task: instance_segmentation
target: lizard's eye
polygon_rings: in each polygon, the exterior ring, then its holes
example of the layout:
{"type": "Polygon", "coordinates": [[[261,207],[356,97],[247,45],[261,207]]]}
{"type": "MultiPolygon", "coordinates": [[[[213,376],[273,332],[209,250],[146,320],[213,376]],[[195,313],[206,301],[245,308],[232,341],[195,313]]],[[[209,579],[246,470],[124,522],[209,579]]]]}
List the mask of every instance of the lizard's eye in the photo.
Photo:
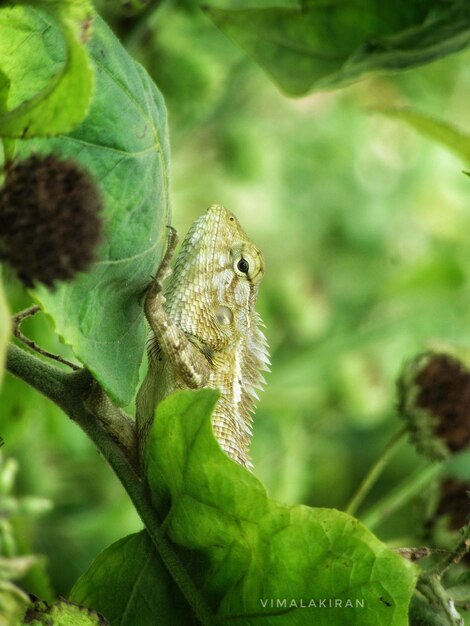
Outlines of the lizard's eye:
{"type": "Polygon", "coordinates": [[[250,268],[249,264],[247,260],[243,258],[241,258],[238,262],[237,267],[239,271],[243,273],[248,274],[250,268]]]}
{"type": "Polygon", "coordinates": [[[235,244],[230,252],[231,256],[232,266],[234,273],[243,280],[247,280],[250,282],[259,281],[263,274],[264,270],[264,266],[263,259],[259,250],[250,242],[242,242],[244,243],[235,244]]]}

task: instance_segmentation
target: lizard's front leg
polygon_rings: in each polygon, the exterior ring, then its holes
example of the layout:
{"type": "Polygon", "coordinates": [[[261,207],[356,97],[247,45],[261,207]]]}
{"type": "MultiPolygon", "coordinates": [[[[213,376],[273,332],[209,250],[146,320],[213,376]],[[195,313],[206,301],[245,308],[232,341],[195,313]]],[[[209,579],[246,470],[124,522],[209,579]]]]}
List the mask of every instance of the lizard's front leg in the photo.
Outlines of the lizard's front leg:
{"type": "Polygon", "coordinates": [[[207,383],[210,373],[209,363],[202,352],[169,317],[164,308],[165,298],[163,294],[163,281],[171,276],[170,262],[177,243],[177,235],[176,230],[170,227],[167,250],[154,279],[147,292],[144,305],[144,311],[154,337],[154,343],[157,349],[149,349],[149,368],[145,379],[138,393],[136,407],[137,428],[140,452],[142,457],[154,416],[156,405],[165,395],[165,389],[162,389],[162,368],[158,366],[157,361],[165,360],[165,366],[182,381],[183,385],[189,388],[198,388],[203,386],[207,383]]]}
{"type": "Polygon", "coordinates": [[[144,309],[147,320],[158,342],[159,346],[169,362],[172,368],[183,381],[188,388],[199,388],[205,385],[209,378],[210,371],[207,359],[198,347],[188,337],[168,316],[163,306],[165,299],[163,293],[163,281],[171,276],[170,260],[173,255],[178,239],[176,230],[170,226],[167,250],[154,279],[146,295],[144,309]]]}

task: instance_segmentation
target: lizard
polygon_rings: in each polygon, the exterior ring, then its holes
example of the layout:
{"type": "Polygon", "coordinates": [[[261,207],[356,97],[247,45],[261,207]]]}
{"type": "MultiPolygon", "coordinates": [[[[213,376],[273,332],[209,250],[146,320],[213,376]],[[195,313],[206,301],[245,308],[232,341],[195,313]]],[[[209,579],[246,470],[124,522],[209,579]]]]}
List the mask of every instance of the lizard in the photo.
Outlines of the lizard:
{"type": "Polygon", "coordinates": [[[247,468],[251,468],[249,449],[252,431],[252,414],[257,397],[257,391],[265,382],[262,371],[268,371],[270,364],[266,339],[261,329],[264,325],[255,309],[259,285],[264,273],[264,256],[242,229],[234,214],[220,205],[213,205],[193,223],[184,240],[172,271],[170,263],[178,241],[176,231],[170,227],[167,250],[145,297],[144,310],[150,329],[148,345],[148,372],[139,390],[136,403],[137,434],[142,456],[157,404],[176,389],[210,387],[220,389],[220,396],[212,416],[213,432],[222,450],[234,460],[247,468]]]}

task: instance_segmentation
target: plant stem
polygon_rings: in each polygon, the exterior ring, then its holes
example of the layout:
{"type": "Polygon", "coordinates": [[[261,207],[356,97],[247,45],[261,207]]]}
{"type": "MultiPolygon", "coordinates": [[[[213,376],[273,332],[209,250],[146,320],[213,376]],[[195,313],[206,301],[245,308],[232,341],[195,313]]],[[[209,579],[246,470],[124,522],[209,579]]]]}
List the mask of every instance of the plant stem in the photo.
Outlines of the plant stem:
{"type": "Polygon", "coordinates": [[[376,462],[371,468],[347,506],[346,511],[349,515],[354,515],[367,494],[375,483],[386,466],[397,450],[400,445],[405,439],[406,429],[404,428],[397,433],[396,433],[387,445],[382,454],[376,462]]]}
{"type": "Polygon", "coordinates": [[[459,562],[470,550],[470,523],[461,529],[462,538],[454,551],[439,562],[435,566],[432,570],[432,574],[439,577],[448,569],[448,567],[459,562]]]}
{"type": "Polygon", "coordinates": [[[56,367],[42,361],[33,355],[11,344],[8,351],[7,368],[11,373],[23,380],[54,402],[82,428],[106,459],[123,485],[137,510],[158,553],[165,565],[170,575],[178,586],[197,618],[203,626],[211,626],[215,621],[208,606],[189,575],[175,550],[162,529],[148,498],[144,484],[130,463],[119,443],[109,435],[100,421],[100,416],[89,409],[86,404],[87,398],[95,383],[89,372],[85,370],[71,373],[67,373],[56,367]]]}
{"type": "Polygon", "coordinates": [[[32,340],[25,336],[21,331],[21,325],[23,321],[29,317],[36,315],[40,311],[40,307],[38,305],[34,305],[14,315],[12,319],[13,323],[13,333],[17,339],[26,345],[34,351],[42,355],[68,366],[72,369],[78,371],[80,367],[59,355],[50,352],[42,348],[32,340]]]}
{"type": "Polygon", "coordinates": [[[443,467],[443,463],[433,463],[420,469],[390,492],[370,509],[361,518],[362,523],[370,529],[374,528],[384,519],[400,508],[416,495],[442,472],[443,467]]]}
{"type": "Polygon", "coordinates": [[[70,393],[68,377],[72,375],[56,367],[42,361],[28,352],[11,343],[8,349],[6,367],[9,372],[20,378],[41,393],[53,401],[61,408],[65,411],[64,402],[70,393]]]}
{"type": "Polygon", "coordinates": [[[123,463],[123,456],[121,450],[115,445],[111,445],[107,449],[105,456],[123,485],[141,518],[152,541],[160,557],[198,619],[205,626],[214,625],[214,619],[208,606],[193,582],[162,528],[154,510],[148,500],[145,489],[145,485],[132,469],[125,458],[123,463]]]}
{"type": "Polygon", "coordinates": [[[456,610],[454,603],[440,583],[438,578],[434,577],[430,577],[425,574],[423,574],[418,581],[416,589],[409,608],[409,612],[410,624],[430,626],[464,626],[463,619],[456,610]]]}

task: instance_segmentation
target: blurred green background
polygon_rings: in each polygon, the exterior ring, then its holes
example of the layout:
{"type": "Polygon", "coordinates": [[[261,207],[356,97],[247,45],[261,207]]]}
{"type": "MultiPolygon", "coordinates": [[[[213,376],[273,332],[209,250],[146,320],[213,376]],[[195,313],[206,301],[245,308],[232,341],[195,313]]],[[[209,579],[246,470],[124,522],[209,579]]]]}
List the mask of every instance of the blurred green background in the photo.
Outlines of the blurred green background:
{"type": "MultiPolygon", "coordinates": [[[[113,2],[100,2],[98,8],[131,51],[147,68],[166,97],[171,130],[173,223],[182,235],[210,203],[222,203],[236,213],[248,234],[265,253],[266,267],[258,308],[265,322],[273,364],[256,413],[252,451],[256,475],[262,479],[272,496],[283,501],[343,509],[362,478],[401,424],[396,412],[395,382],[403,361],[426,348],[450,345],[470,347],[470,236],[469,179],[461,173],[468,164],[403,124],[373,111],[378,107],[407,104],[470,130],[470,51],[454,55],[435,63],[396,75],[376,75],[346,88],[291,100],[283,96],[263,71],[223,35],[201,12],[176,4],[161,12],[153,25],[144,16],[124,16],[113,2]]],[[[29,589],[38,595],[65,594],[100,550],[141,525],[120,484],[82,432],[51,403],[8,374],[1,396],[1,435],[5,441],[4,454],[19,459],[18,493],[47,497],[54,503],[50,512],[33,521],[17,519],[17,538],[24,551],[44,554],[46,567],[37,567],[29,577],[29,589]]],[[[400,546],[421,543],[431,489],[375,529],[379,537],[400,546]]],[[[365,508],[424,463],[409,444],[403,446],[369,496],[365,508]]],[[[66,354],[43,315],[24,323],[23,331],[45,347],[66,354]]],[[[30,299],[17,283],[10,279],[9,297],[14,311],[30,305],[30,299]]],[[[469,462],[463,462],[459,471],[470,479],[469,462]]]]}

